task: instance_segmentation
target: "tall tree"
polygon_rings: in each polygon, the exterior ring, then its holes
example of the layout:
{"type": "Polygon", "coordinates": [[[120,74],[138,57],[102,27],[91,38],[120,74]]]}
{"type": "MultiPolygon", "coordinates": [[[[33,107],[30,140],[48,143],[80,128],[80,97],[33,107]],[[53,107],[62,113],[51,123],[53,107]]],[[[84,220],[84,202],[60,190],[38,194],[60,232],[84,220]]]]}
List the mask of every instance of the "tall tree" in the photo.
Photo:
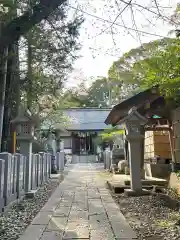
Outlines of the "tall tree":
{"type": "MultiPolygon", "coordinates": [[[[76,56],[75,53],[79,48],[77,44],[78,32],[80,26],[82,22],[82,18],[78,16],[71,20],[68,20],[67,11],[67,6],[66,1],[47,1],[43,0],[39,1],[31,1],[25,0],[17,5],[10,1],[8,6],[6,1],[4,5],[9,11],[9,15],[11,18],[2,29],[0,39],[0,49],[2,49],[2,54],[6,54],[5,50],[9,48],[10,44],[19,39],[20,36],[24,34],[25,49],[27,49],[27,67],[25,67],[26,74],[23,74],[23,79],[21,86],[23,86],[22,90],[28,92],[28,106],[32,107],[33,102],[37,103],[44,94],[51,94],[63,81],[66,72],[71,69],[72,63],[76,56]],[[21,14],[19,17],[11,14],[10,10],[12,6],[20,9],[21,14]],[[38,23],[40,24],[33,28],[32,27],[38,23]],[[40,21],[45,18],[45,19],[41,24],[40,21]],[[60,4],[62,7],[57,8],[60,4]]],[[[2,92],[0,102],[1,110],[0,134],[2,131],[2,124],[4,108],[5,88],[8,87],[7,81],[6,71],[2,69],[7,67],[7,57],[5,58],[1,58],[1,67],[2,78],[0,79],[1,91],[2,92]]],[[[6,96],[9,96],[10,91],[6,91],[6,96]]],[[[15,56],[19,55],[16,51],[15,56]]],[[[10,85],[12,85],[12,81],[10,81],[10,85]]],[[[9,107],[7,111],[11,111],[9,107]]]]}
{"type": "Polygon", "coordinates": [[[121,84],[120,94],[124,96],[124,97],[128,97],[136,93],[141,89],[144,76],[141,76],[141,73],[138,73],[138,69],[133,67],[136,65],[140,62],[143,61],[150,59],[160,50],[164,51],[167,47],[172,45],[174,41],[174,39],[168,38],[163,38],[165,39],[161,39],[153,41],[152,42],[143,44],[139,47],[135,49],[133,49],[126,53],[117,61],[113,63],[109,70],[109,76],[117,82],[120,82],[121,84]]]}
{"type": "Polygon", "coordinates": [[[174,39],[174,41],[164,49],[160,49],[156,52],[149,58],[140,61],[135,63],[133,67],[134,72],[136,73],[136,77],[141,83],[142,87],[146,88],[155,85],[159,84],[160,88],[164,94],[168,97],[172,97],[178,100],[179,101],[180,79],[180,71],[179,67],[180,63],[180,40],[178,39],[174,39]]]}

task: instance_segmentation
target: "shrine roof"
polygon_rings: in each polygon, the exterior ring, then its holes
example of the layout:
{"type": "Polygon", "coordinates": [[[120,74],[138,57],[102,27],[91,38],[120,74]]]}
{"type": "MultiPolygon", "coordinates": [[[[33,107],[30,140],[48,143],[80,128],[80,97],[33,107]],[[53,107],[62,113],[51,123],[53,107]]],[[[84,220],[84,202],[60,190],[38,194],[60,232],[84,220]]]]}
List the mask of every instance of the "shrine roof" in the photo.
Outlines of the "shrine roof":
{"type": "Polygon", "coordinates": [[[72,131],[82,131],[91,130],[89,131],[98,130],[103,130],[109,128],[104,122],[111,110],[110,108],[73,108],[69,109],[64,109],[63,112],[65,116],[66,116],[70,119],[70,123],[68,123],[68,125],[67,130],[72,131]]]}
{"type": "MultiPolygon", "coordinates": [[[[67,131],[99,131],[110,128],[111,127],[105,124],[105,120],[110,112],[112,110],[109,108],[71,108],[65,109],[67,108],[63,109],[60,109],[60,111],[65,117],[66,118],[67,116],[67,125],[68,126],[64,127],[67,131]]],[[[61,130],[61,127],[57,126],[60,124],[56,124],[56,125],[52,127],[55,129],[61,130]]],[[[42,126],[42,129],[48,129],[48,124],[44,124],[44,126],[42,126]]]]}
{"type": "MultiPolygon", "coordinates": [[[[160,95],[159,91],[158,86],[155,87],[151,88],[137,94],[118,104],[112,108],[105,121],[105,124],[109,125],[107,124],[115,125],[128,114],[128,112],[134,105],[141,113],[145,114],[146,110],[146,104],[150,104],[150,105],[155,102],[158,101],[158,103],[161,102],[161,104],[164,104],[164,100],[163,96],[160,95]]],[[[147,109],[150,109],[150,107],[147,107],[147,109]]]]}

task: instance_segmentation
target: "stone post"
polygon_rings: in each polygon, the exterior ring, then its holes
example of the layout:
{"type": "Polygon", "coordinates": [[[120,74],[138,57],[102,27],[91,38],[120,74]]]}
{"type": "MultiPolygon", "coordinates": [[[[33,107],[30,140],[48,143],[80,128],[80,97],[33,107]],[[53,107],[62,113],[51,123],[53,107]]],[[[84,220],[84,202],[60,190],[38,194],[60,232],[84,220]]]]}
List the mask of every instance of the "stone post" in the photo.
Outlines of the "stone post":
{"type": "Polygon", "coordinates": [[[141,133],[141,128],[147,123],[147,119],[140,115],[137,111],[135,107],[133,107],[128,113],[128,114],[125,118],[121,120],[119,124],[124,124],[124,126],[126,130],[126,138],[128,142],[129,148],[129,156],[130,176],[130,181],[131,189],[126,189],[125,192],[126,195],[136,195],[144,193],[142,189],[141,177],[142,155],[142,150],[143,152],[142,146],[142,142],[144,138],[144,137],[141,133]]]}
{"type": "Polygon", "coordinates": [[[47,164],[46,153],[42,152],[38,153],[40,154],[42,159],[41,158],[42,163],[41,167],[42,171],[41,169],[42,173],[42,182],[46,181],[47,180],[46,171],[46,167],[47,169],[46,164],[47,164]]]}
{"type": "Polygon", "coordinates": [[[36,160],[35,159],[36,165],[36,169],[37,173],[36,171],[37,179],[37,187],[39,187],[40,186],[42,182],[41,181],[41,158],[40,154],[34,154],[34,156],[36,160]]]}
{"type": "Polygon", "coordinates": [[[105,170],[107,168],[107,164],[106,160],[107,162],[106,157],[106,150],[104,150],[103,153],[104,167],[105,170]]]}
{"type": "Polygon", "coordinates": [[[12,155],[12,168],[13,172],[12,181],[12,194],[16,196],[13,197],[17,198],[17,187],[16,189],[17,181],[17,157],[14,155],[12,155]]]}
{"type": "Polygon", "coordinates": [[[0,159],[0,213],[1,213],[4,207],[4,200],[3,196],[4,186],[4,175],[5,165],[5,161],[2,159],[0,159]]]}
{"type": "Polygon", "coordinates": [[[106,169],[110,170],[111,164],[111,151],[107,149],[105,150],[106,160],[106,169]]]}
{"type": "Polygon", "coordinates": [[[47,153],[47,162],[48,166],[46,167],[48,167],[47,172],[48,170],[48,178],[51,178],[51,154],[49,153],[47,153]]]}
{"type": "Polygon", "coordinates": [[[136,136],[128,135],[126,137],[129,142],[129,163],[130,167],[131,185],[131,189],[135,192],[139,192],[142,190],[141,177],[141,140],[140,136],[136,136]]]}
{"type": "Polygon", "coordinates": [[[65,154],[63,149],[60,153],[61,159],[60,171],[64,171],[65,159],[65,154]]]}
{"type": "Polygon", "coordinates": [[[49,154],[47,153],[45,153],[45,180],[48,181],[49,179],[49,154]]]}
{"type": "Polygon", "coordinates": [[[4,178],[4,192],[3,190],[4,202],[5,206],[7,206],[11,201],[15,200],[16,197],[13,194],[13,172],[14,174],[12,160],[12,155],[9,153],[3,152],[5,153],[0,153],[0,159],[6,160],[5,161],[4,178]]]}
{"type": "Polygon", "coordinates": [[[31,191],[31,176],[32,154],[32,142],[26,141],[19,141],[20,149],[20,153],[26,157],[26,162],[25,179],[25,192],[27,193],[31,191]]]}
{"type": "Polygon", "coordinates": [[[57,165],[57,171],[59,172],[60,171],[60,167],[61,163],[60,164],[61,160],[60,152],[58,152],[56,153],[57,165]]]}
{"type": "Polygon", "coordinates": [[[17,198],[21,198],[24,195],[25,191],[23,190],[25,190],[24,186],[25,188],[25,173],[26,167],[25,169],[26,165],[26,159],[22,154],[16,153],[15,155],[17,159],[17,181],[16,185],[17,193],[17,198]]]}
{"type": "Polygon", "coordinates": [[[42,162],[43,166],[42,165],[43,177],[43,181],[48,181],[49,176],[48,172],[49,166],[49,157],[48,159],[49,153],[45,153],[41,152],[40,154],[42,158],[42,162]]]}
{"type": "Polygon", "coordinates": [[[62,150],[61,152],[57,152],[56,156],[57,158],[57,170],[61,172],[64,170],[64,157],[65,159],[64,153],[62,150]]]}
{"type": "Polygon", "coordinates": [[[33,190],[37,189],[37,169],[36,158],[34,154],[32,154],[32,158],[31,171],[31,189],[33,190]]]}
{"type": "Polygon", "coordinates": [[[50,131],[48,134],[48,138],[47,142],[48,146],[48,152],[51,153],[51,173],[52,173],[56,174],[57,172],[57,166],[56,151],[57,149],[56,142],[54,134],[53,135],[50,131]]]}

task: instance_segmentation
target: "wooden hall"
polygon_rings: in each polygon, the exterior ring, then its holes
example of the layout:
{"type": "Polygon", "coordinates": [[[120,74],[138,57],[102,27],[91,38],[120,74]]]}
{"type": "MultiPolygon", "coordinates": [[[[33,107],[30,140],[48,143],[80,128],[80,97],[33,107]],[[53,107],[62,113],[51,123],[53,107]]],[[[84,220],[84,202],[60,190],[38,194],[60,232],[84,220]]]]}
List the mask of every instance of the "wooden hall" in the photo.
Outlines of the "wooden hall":
{"type": "Polygon", "coordinates": [[[104,121],[110,112],[111,109],[107,108],[70,108],[68,109],[60,109],[64,114],[70,121],[65,131],[60,133],[60,137],[64,143],[64,147],[65,151],[71,152],[73,157],[76,159],[75,162],[85,162],[96,161],[97,145],[95,140],[99,132],[110,127],[105,124],[104,121]]]}

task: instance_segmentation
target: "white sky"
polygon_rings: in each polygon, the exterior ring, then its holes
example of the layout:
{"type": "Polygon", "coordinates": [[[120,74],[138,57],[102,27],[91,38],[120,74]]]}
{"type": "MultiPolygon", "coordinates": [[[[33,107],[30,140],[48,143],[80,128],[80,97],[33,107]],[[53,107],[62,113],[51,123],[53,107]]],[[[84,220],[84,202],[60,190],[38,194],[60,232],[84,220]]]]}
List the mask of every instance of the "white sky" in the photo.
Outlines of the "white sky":
{"type": "MultiPolygon", "coordinates": [[[[85,80],[89,83],[98,76],[106,76],[109,68],[113,62],[119,59],[122,54],[133,48],[137,47],[142,43],[148,42],[162,37],[166,37],[168,33],[173,27],[168,24],[168,20],[163,21],[162,18],[157,19],[158,9],[156,8],[154,0],[132,0],[132,7],[127,8],[116,21],[112,28],[107,29],[104,33],[100,32],[110,26],[118,14],[126,5],[120,0],[69,0],[69,6],[80,9],[85,19],[85,21],[80,31],[80,41],[82,45],[82,50],[78,53],[82,56],[74,63],[74,69],[70,75],[66,86],[69,87],[77,86],[77,84],[83,80],[85,80]],[[151,34],[140,33],[138,34],[134,31],[120,26],[125,26],[129,28],[137,29],[151,34]],[[156,13],[150,12],[137,6],[136,3],[145,7],[156,13]],[[97,18],[101,18],[107,20],[106,22],[97,18]],[[91,15],[94,15],[98,17],[89,16],[91,15]]],[[[159,10],[162,15],[168,17],[172,14],[176,7],[176,4],[180,1],[176,0],[157,0],[156,2],[160,5],[159,10]]],[[[75,10],[71,8],[73,13],[75,10]]],[[[124,1],[129,2],[129,0],[125,0],[124,1]]]]}

